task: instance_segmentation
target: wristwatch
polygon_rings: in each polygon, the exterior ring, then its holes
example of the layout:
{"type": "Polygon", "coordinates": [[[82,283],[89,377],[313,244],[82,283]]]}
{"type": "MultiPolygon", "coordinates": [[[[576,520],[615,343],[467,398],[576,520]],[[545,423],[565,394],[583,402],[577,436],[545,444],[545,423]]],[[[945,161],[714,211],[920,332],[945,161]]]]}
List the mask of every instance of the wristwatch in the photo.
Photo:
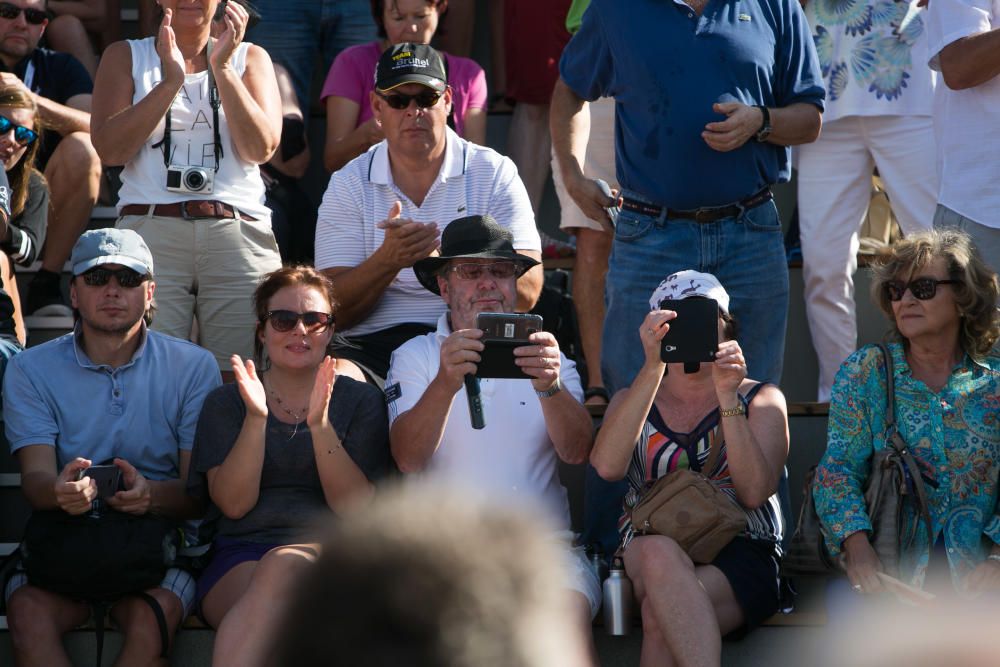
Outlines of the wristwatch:
{"type": "Polygon", "coordinates": [[[536,395],[540,398],[549,398],[562,391],[562,387],[561,382],[558,377],[550,388],[544,391],[535,391],[536,395]]]}
{"type": "Polygon", "coordinates": [[[736,407],[729,409],[724,409],[720,406],[719,411],[720,417],[728,417],[742,415],[746,415],[746,409],[742,402],[739,402],[736,407]]]}
{"type": "Polygon", "coordinates": [[[766,142],[772,131],[772,127],[770,121],[770,115],[769,110],[766,106],[760,105],[754,106],[761,111],[763,116],[763,121],[760,128],[755,135],[756,141],[761,142],[766,142]]]}

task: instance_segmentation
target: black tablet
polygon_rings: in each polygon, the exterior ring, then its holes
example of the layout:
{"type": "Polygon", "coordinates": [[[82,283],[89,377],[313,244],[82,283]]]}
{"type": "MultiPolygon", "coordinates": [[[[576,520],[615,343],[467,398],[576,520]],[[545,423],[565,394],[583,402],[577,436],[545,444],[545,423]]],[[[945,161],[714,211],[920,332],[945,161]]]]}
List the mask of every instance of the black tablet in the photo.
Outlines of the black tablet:
{"type": "Polygon", "coordinates": [[[718,344],[719,307],[716,300],[704,298],[689,298],[678,300],[662,300],[659,309],[676,311],[677,317],[669,322],[670,327],[661,344],[661,360],[667,363],[681,363],[714,362],[718,344]]]}
{"type": "Polygon", "coordinates": [[[482,341],[485,345],[476,374],[478,378],[499,378],[532,379],[514,363],[514,348],[531,344],[528,338],[531,334],[542,330],[543,322],[542,317],[534,314],[510,313],[480,313],[477,317],[476,326],[483,331],[482,341]]]}

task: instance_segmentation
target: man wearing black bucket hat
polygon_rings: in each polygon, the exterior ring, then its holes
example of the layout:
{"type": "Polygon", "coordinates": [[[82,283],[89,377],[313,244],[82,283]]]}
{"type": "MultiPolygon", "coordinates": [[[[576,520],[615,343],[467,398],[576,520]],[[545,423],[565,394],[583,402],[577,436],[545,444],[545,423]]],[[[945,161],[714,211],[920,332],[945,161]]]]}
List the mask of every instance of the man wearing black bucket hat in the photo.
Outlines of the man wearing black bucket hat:
{"type": "MultiPolygon", "coordinates": [[[[422,288],[413,270],[414,263],[436,252],[440,233],[449,221],[463,216],[489,214],[513,234],[513,249],[530,258],[539,259],[541,246],[528,196],[512,162],[492,150],[460,139],[446,124],[451,105],[451,91],[441,56],[430,46],[404,43],[388,48],[377,64],[371,102],[373,113],[386,138],[333,174],[318,214],[315,266],[333,278],[339,301],[338,328],[354,346],[337,351],[338,356],[355,361],[371,378],[384,377],[391,352],[412,336],[431,332],[445,305],[422,288]]],[[[541,289],[542,273],[539,266],[518,282],[518,306],[525,311],[533,306],[541,289]]]]}
{"type": "Polygon", "coordinates": [[[442,235],[440,255],[419,260],[413,267],[420,284],[440,297],[449,310],[440,316],[436,331],[410,339],[393,353],[386,384],[392,453],[403,473],[420,473],[434,484],[458,484],[501,499],[534,503],[565,546],[564,572],[574,619],[580,631],[578,644],[567,648],[580,658],[567,664],[595,664],[590,632],[591,620],[600,605],[600,585],[581,548],[573,547],[567,498],[557,474],[558,459],[575,464],[587,460],[593,442],[590,417],[582,404],[582,389],[576,367],[560,352],[556,338],[544,330],[530,334],[528,344],[514,349],[515,362],[531,379],[481,379],[480,394],[486,427],[474,430],[463,388],[466,376],[475,373],[483,350],[482,331],[476,328],[476,315],[486,312],[514,312],[517,280],[538,262],[514,252],[510,233],[488,215],[467,217],[452,221],[442,235]]]}

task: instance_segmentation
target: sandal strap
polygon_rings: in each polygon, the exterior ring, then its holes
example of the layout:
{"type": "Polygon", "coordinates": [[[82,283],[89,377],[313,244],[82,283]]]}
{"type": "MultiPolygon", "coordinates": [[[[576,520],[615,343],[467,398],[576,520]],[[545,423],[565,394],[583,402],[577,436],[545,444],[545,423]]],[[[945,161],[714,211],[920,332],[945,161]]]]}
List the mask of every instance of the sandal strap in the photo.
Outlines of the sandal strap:
{"type": "Polygon", "coordinates": [[[586,389],[584,393],[584,400],[588,399],[592,397],[602,397],[606,402],[610,402],[611,397],[605,386],[594,386],[586,389]]]}

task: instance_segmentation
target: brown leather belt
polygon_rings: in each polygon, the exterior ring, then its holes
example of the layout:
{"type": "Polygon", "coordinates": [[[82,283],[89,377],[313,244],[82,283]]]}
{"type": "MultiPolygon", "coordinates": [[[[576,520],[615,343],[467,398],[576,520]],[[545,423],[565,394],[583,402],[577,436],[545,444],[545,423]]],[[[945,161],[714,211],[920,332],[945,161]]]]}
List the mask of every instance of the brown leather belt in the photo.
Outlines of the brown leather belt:
{"type": "MultiPolygon", "coordinates": [[[[237,209],[229,204],[214,200],[191,200],[170,204],[159,204],[153,206],[153,215],[161,217],[176,217],[190,220],[194,219],[211,218],[220,219],[237,217],[237,209]]],[[[148,204],[132,204],[124,206],[121,210],[121,215],[147,215],[150,207],[148,204]]],[[[255,221],[255,218],[243,212],[239,212],[239,218],[250,221],[255,221]]]]}
{"type": "MultiPolygon", "coordinates": [[[[769,187],[765,188],[753,195],[734,204],[717,207],[708,207],[686,210],[666,209],[666,218],[683,219],[689,219],[701,223],[708,223],[739,215],[743,210],[753,208],[773,199],[773,195],[769,187]]],[[[658,218],[663,212],[665,207],[633,199],[623,198],[620,208],[658,218]]]]}

